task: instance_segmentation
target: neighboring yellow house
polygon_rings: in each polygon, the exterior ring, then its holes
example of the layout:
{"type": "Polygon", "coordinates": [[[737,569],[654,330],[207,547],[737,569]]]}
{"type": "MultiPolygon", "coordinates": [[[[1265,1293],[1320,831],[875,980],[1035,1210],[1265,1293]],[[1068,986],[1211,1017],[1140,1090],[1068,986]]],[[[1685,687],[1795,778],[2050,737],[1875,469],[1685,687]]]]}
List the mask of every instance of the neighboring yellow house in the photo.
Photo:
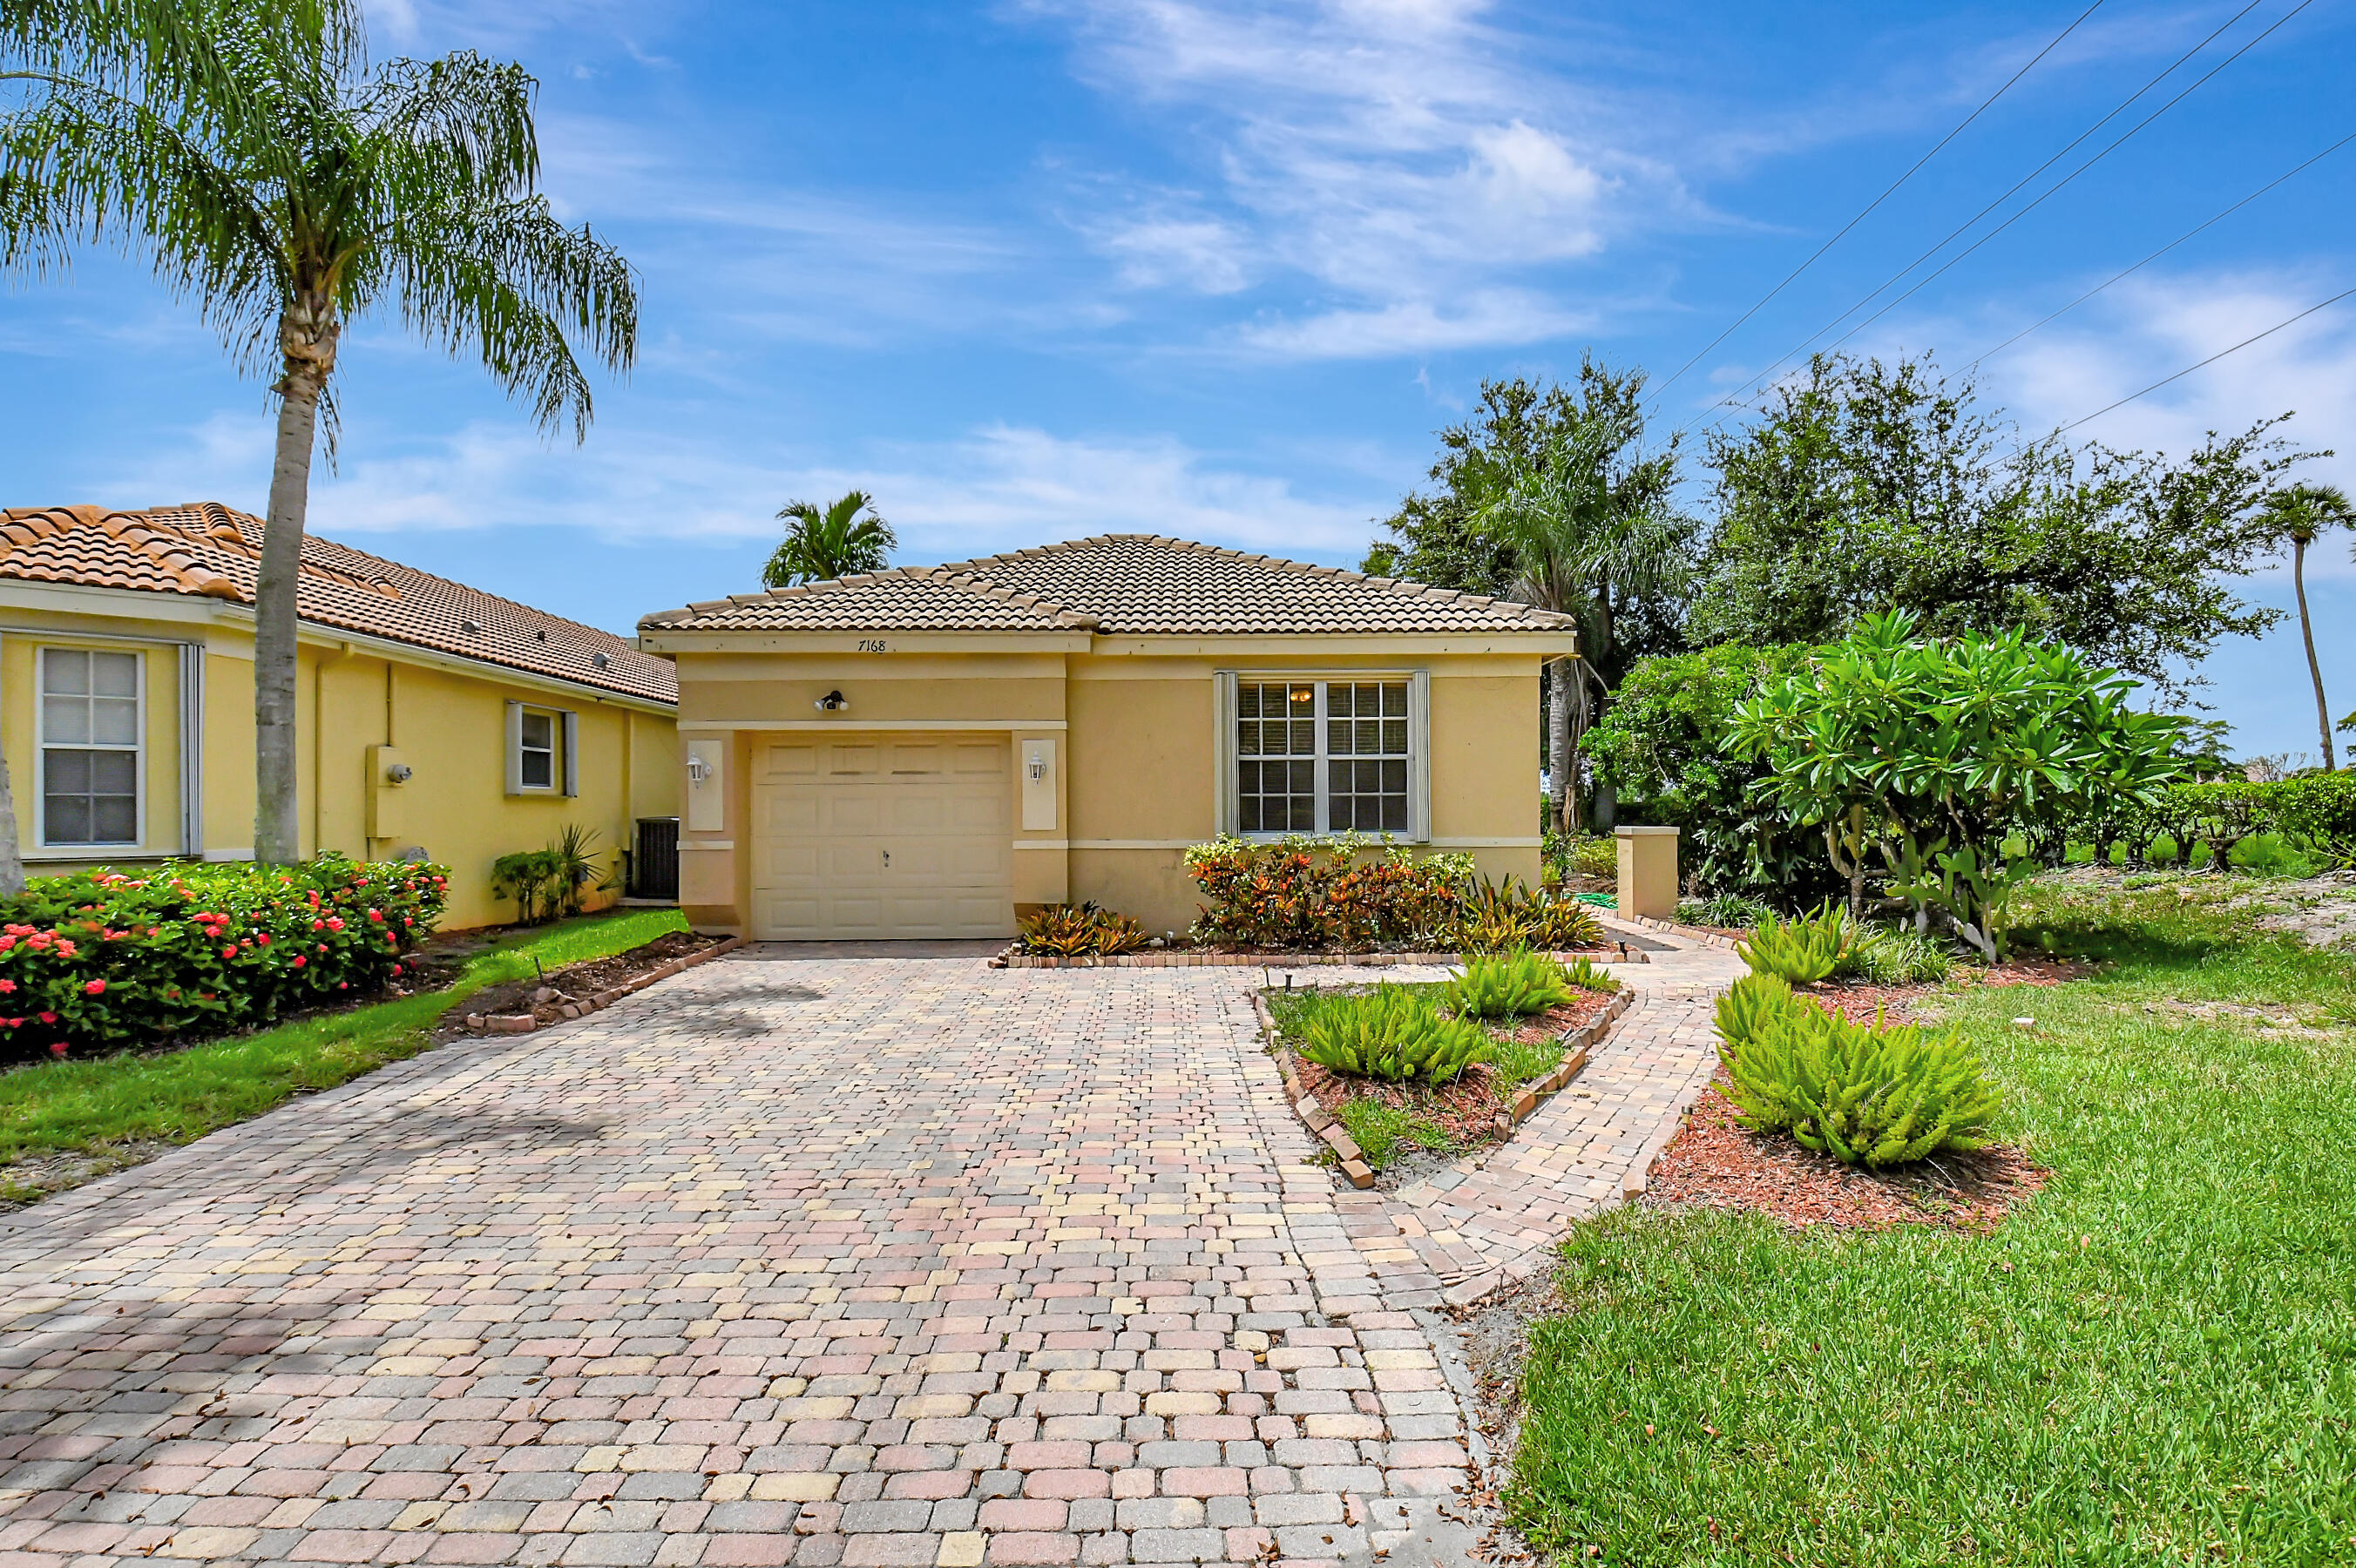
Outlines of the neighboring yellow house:
{"type": "Polygon", "coordinates": [[[1224,830],[1258,837],[1355,829],[1473,856],[1484,873],[1537,880],[1538,679],[1542,661],[1576,650],[1569,619],[1515,603],[1164,539],[1121,534],[936,568],[904,569],[691,606],[642,618],[639,645],[677,661],[687,784],[680,845],[680,902],[697,925],[768,939],[1010,936],[1023,907],[1090,899],[1164,932],[1183,930],[1199,907],[1182,851],[1224,830]]]}
{"type": "MultiPolygon", "coordinates": [[[[512,921],[516,908],[490,892],[491,862],[501,853],[542,848],[569,822],[594,828],[605,854],[631,847],[634,819],[675,816],[679,777],[673,667],[617,637],[315,537],[305,539],[299,601],[300,815],[303,853],[333,850],[359,859],[427,858],[452,867],[450,928],[512,921]]],[[[80,507],[0,511],[0,726],[27,873],[160,859],[251,859],[254,813],[252,594],[262,528],[258,519],[210,503],[127,512],[80,507]]]]}

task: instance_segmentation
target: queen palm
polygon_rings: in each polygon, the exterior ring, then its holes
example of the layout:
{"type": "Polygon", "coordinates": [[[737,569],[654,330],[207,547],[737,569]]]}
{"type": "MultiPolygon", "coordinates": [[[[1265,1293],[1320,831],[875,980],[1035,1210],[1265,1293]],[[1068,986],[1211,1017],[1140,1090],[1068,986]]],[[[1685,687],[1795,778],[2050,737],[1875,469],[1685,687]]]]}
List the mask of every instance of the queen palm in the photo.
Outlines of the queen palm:
{"type": "Polygon", "coordinates": [[[872,494],[854,489],[823,508],[804,499],[790,502],[776,515],[788,524],[785,536],[762,572],[765,588],[776,589],[883,570],[898,541],[889,524],[874,510],[872,494]]]}
{"type": "Polygon", "coordinates": [[[1642,427],[1633,400],[1638,383],[1590,368],[1585,393],[1534,457],[1516,462],[1478,515],[1483,526],[1512,547],[1518,560],[1518,592],[1531,603],[1574,618],[1581,651],[1548,665],[1548,789],[1552,816],[1562,833],[1575,832],[1580,812],[1576,782],[1579,751],[1604,684],[1597,667],[1612,653],[1617,622],[1633,601],[1672,592],[1687,573],[1690,527],[1665,506],[1673,457],[1632,458],[1642,427]]]}
{"type": "Polygon", "coordinates": [[[355,15],[339,1],[254,6],[230,0],[24,0],[48,25],[0,32],[0,43],[33,66],[31,91],[0,120],[0,262],[34,272],[57,262],[75,242],[105,240],[151,261],[168,288],[193,301],[249,372],[271,373],[277,435],[255,599],[256,858],[283,864],[298,857],[295,724],[296,595],[312,459],[325,410],[331,455],[337,422],[330,383],[347,324],[379,309],[455,354],[472,356],[544,426],[585,437],[593,400],[575,347],[619,371],[634,359],[637,296],[627,262],[587,229],[562,225],[535,189],[539,165],[530,75],[469,52],[367,69],[355,15]]]}
{"type": "Polygon", "coordinates": [[[2324,685],[2313,639],[2308,605],[2304,586],[2304,560],[2307,550],[2325,532],[2334,528],[2356,526],[2356,510],[2341,489],[2328,485],[2298,484],[2276,493],[2268,503],[2265,517],[2279,537],[2292,544],[2295,595],[2318,713],[2322,766],[2328,772],[2335,769],[2332,731],[2324,685]]]}

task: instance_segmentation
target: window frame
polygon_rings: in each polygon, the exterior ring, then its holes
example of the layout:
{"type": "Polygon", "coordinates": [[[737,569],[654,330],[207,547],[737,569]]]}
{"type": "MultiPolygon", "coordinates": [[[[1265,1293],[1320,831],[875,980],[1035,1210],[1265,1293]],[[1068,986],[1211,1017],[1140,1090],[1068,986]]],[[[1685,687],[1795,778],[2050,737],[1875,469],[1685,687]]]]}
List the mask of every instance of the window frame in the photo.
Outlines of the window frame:
{"type": "Polygon", "coordinates": [[[34,842],[38,849],[75,857],[145,848],[148,835],[148,670],[144,650],[94,643],[37,643],[33,688],[34,727],[34,842]],[[113,654],[134,660],[133,704],[134,741],[129,745],[51,741],[47,731],[47,672],[52,653],[113,654]],[[129,839],[53,841],[48,818],[48,757],[51,750],[117,752],[128,750],[133,755],[134,837],[129,839]]]}
{"type": "Polygon", "coordinates": [[[1429,671],[1422,668],[1345,669],[1285,667],[1218,670],[1214,673],[1217,770],[1215,799],[1219,832],[1253,842],[1270,843],[1303,834],[1303,830],[1242,830],[1241,809],[1238,686],[1310,683],[1315,687],[1314,746],[1308,757],[1312,763],[1316,827],[1305,832],[1306,837],[1329,837],[1354,831],[1378,840],[1421,843],[1430,841],[1429,671]],[[1336,759],[1330,750],[1329,710],[1331,685],[1403,684],[1407,687],[1407,728],[1408,827],[1403,831],[1333,828],[1331,767],[1336,759]]]}
{"type": "Polygon", "coordinates": [[[579,795],[578,741],[578,717],[576,711],[515,699],[506,701],[506,731],[504,753],[506,792],[509,795],[539,798],[572,798],[579,795]],[[523,779],[523,720],[527,714],[548,717],[552,721],[551,749],[552,782],[546,785],[528,784],[523,779]]]}

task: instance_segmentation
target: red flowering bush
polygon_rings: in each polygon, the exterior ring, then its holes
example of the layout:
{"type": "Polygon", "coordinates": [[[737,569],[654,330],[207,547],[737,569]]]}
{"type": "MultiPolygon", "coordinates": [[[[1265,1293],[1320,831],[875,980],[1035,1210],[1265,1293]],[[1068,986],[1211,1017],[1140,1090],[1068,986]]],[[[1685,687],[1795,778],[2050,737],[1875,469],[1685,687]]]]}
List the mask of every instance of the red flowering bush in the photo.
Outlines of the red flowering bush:
{"type": "Polygon", "coordinates": [[[1453,928],[1473,875],[1471,858],[1460,855],[1415,856],[1405,845],[1376,846],[1352,834],[1325,840],[1293,837],[1274,844],[1226,837],[1186,850],[1185,867],[1206,900],[1191,933],[1198,942],[1250,948],[1304,948],[1354,950],[1435,946],[1453,928]]]}
{"type": "Polygon", "coordinates": [[[137,874],[102,870],[33,880],[21,896],[0,900],[0,1059],[112,1050],[268,1022],[289,1011],[380,990],[402,971],[402,957],[434,928],[446,901],[446,869],[421,863],[360,864],[327,856],[302,866],[168,865],[137,874]]]}

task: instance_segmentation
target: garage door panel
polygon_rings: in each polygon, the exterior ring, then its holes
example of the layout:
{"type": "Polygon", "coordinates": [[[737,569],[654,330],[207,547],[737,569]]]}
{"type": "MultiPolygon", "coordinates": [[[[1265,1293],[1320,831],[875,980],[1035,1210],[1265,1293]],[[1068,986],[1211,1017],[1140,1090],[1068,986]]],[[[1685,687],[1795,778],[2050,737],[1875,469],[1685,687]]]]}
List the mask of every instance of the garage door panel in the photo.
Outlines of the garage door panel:
{"type": "Polygon", "coordinates": [[[896,739],[833,741],[809,747],[777,745],[756,782],[755,935],[775,939],[997,936],[1011,934],[1011,766],[1006,742],[896,739]]]}

